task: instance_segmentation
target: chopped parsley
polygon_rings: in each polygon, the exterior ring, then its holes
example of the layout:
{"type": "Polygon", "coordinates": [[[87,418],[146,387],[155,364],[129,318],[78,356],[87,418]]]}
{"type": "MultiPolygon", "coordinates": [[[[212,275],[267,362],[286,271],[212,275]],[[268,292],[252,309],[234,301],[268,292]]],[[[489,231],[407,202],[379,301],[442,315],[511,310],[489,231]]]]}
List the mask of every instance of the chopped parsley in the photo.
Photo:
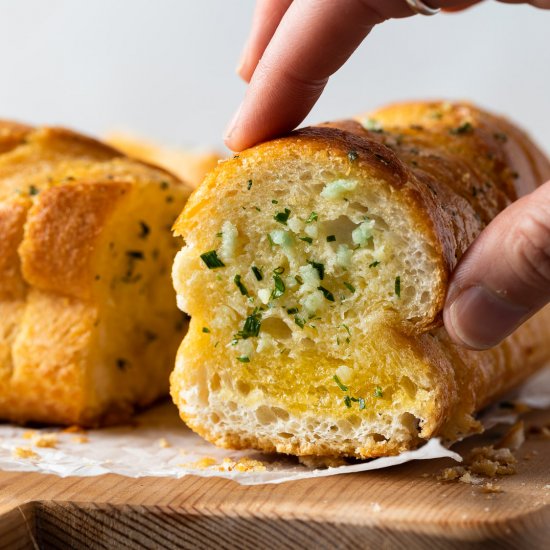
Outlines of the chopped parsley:
{"type": "Polygon", "coordinates": [[[327,235],[326,241],[328,242],[332,242],[336,241],[336,236],[334,235],[329,235],[328,237],[327,235]]]}
{"type": "Polygon", "coordinates": [[[284,293],[286,288],[284,283],[280,276],[278,274],[274,274],[276,275],[273,275],[274,285],[274,289],[271,294],[271,299],[275,299],[280,297],[284,293]]]}
{"type": "Polygon", "coordinates": [[[273,270],[273,273],[280,275],[280,274],[284,273],[285,269],[283,266],[279,266],[273,270]]]}
{"type": "Polygon", "coordinates": [[[324,264],[320,263],[310,260],[308,260],[308,264],[310,264],[318,273],[320,281],[324,279],[324,264]]]}
{"type": "Polygon", "coordinates": [[[285,225],[286,225],[291,212],[288,208],[284,208],[284,212],[280,212],[275,215],[274,218],[276,221],[285,225]]]}
{"type": "Polygon", "coordinates": [[[499,132],[497,132],[493,134],[494,139],[503,143],[505,143],[508,141],[508,137],[505,133],[499,132]]]}
{"type": "Polygon", "coordinates": [[[30,185],[29,188],[29,195],[32,196],[36,195],[39,193],[39,189],[35,186],[34,185],[30,185]]]}
{"type": "Polygon", "coordinates": [[[261,270],[257,267],[256,266],[252,266],[251,269],[257,281],[259,281],[263,280],[263,274],[261,270]]]}
{"type": "Polygon", "coordinates": [[[308,236],[304,237],[299,237],[299,239],[310,244],[312,244],[313,240],[311,237],[307,237],[308,236]]]}
{"type": "Polygon", "coordinates": [[[150,228],[147,223],[143,221],[139,221],[140,229],[139,238],[145,239],[149,234],[150,232],[150,228]]]}
{"type": "Polygon", "coordinates": [[[401,295],[401,280],[400,276],[397,276],[395,279],[394,288],[395,294],[396,294],[399,299],[401,295]]]}
{"type": "Polygon", "coordinates": [[[274,199],[271,200],[272,204],[278,204],[278,200],[274,199]]]}
{"type": "Polygon", "coordinates": [[[200,255],[200,257],[208,268],[209,269],[215,269],[225,267],[225,265],[222,261],[217,255],[217,250],[211,250],[200,255]]]}
{"type": "Polygon", "coordinates": [[[351,283],[345,282],[344,281],[344,285],[352,294],[355,293],[356,289],[355,288],[351,283]]]}
{"type": "Polygon", "coordinates": [[[286,310],[289,315],[295,314],[299,311],[297,307],[292,307],[294,308],[289,308],[286,310]]]}
{"type": "Polygon", "coordinates": [[[161,189],[164,190],[168,189],[169,185],[170,184],[166,181],[161,181],[160,184],[161,189]]]}
{"type": "Polygon", "coordinates": [[[316,212],[312,211],[308,218],[306,219],[305,223],[309,223],[308,224],[318,220],[318,215],[316,212]]]}
{"type": "Polygon", "coordinates": [[[357,151],[353,150],[350,150],[347,154],[348,158],[350,162],[354,162],[358,158],[358,154],[357,151]]]}
{"type": "Polygon", "coordinates": [[[244,285],[241,280],[241,276],[240,274],[236,274],[234,278],[234,282],[240,291],[242,295],[247,296],[249,295],[247,288],[244,285]]]}
{"type": "Polygon", "coordinates": [[[247,183],[247,190],[250,190],[252,186],[253,182],[250,178],[247,183]]]}
{"type": "Polygon", "coordinates": [[[450,129],[450,134],[455,135],[462,135],[470,133],[473,131],[473,127],[471,123],[467,121],[459,125],[458,127],[450,129]]]}
{"type": "Polygon", "coordinates": [[[383,392],[381,387],[377,385],[375,388],[374,392],[374,396],[378,398],[382,398],[383,396],[383,392]]]}
{"type": "Polygon", "coordinates": [[[370,263],[368,267],[371,268],[377,267],[381,262],[376,260],[371,263],[370,263]]]}
{"type": "Polygon", "coordinates": [[[350,396],[348,395],[347,394],[344,398],[344,402],[346,407],[349,408],[351,408],[352,405],[350,396]]]}
{"type": "Polygon", "coordinates": [[[202,330],[203,333],[209,333],[211,332],[209,328],[207,327],[203,327],[202,330]]]}
{"type": "Polygon", "coordinates": [[[305,320],[297,315],[294,317],[294,321],[296,325],[303,329],[305,325],[305,320]]]}
{"type": "Polygon", "coordinates": [[[340,378],[335,374],[333,377],[334,380],[342,392],[347,392],[349,388],[341,382],[340,378]]]}
{"type": "Polygon", "coordinates": [[[248,363],[250,362],[250,358],[248,356],[244,355],[240,356],[238,356],[237,359],[240,362],[244,363],[248,363]]]}
{"type": "Polygon", "coordinates": [[[247,339],[251,337],[256,337],[259,335],[261,324],[261,313],[256,311],[247,317],[244,323],[242,330],[237,333],[235,337],[237,339],[247,339]]]}
{"type": "Polygon", "coordinates": [[[297,275],[294,277],[297,283],[301,285],[304,283],[304,282],[301,276],[299,275],[297,275]]]}
{"type": "Polygon", "coordinates": [[[329,290],[321,286],[320,286],[316,288],[321,291],[326,299],[329,301],[333,302],[335,301],[334,296],[329,290]]]}

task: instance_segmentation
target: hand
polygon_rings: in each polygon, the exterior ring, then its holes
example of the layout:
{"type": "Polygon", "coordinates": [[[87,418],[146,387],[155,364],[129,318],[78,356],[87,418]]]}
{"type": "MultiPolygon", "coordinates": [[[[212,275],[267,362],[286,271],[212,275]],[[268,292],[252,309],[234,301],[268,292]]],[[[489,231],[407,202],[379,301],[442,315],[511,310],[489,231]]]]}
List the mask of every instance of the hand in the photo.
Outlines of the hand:
{"type": "MultiPolygon", "coordinates": [[[[413,15],[405,0],[258,0],[248,44],[245,48],[238,71],[241,77],[250,84],[243,102],[228,128],[225,139],[227,146],[237,152],[258,142],[289,131],[301,123],[321,94],[330,76],[346,61],[375,25],[389,19],[413,15]]],[[[518,200],[493,220],[467,251],[453,274],[444,311],[444,320],[448,333],[455,342],[477,350],[494,346],[550,300],[550,182],[518,200]]],[[[428,5],[454,11],[480,2],[460,0],[428,0],[428,5]]],[[[550,0],[534,0],[526,3],[516,0],[500,0],[506,3],[524,3],[550,10],[550,0]]]]}
{"type": "MultiPolygon", "coordinates": [[[[338,70],[367,36],[374,26],[389,19],[406,17],[414,14],[404,0],[257,0],[251,32],[242,56],[238,72],[243,79],[250,83],[244,101],[228,127],[225,138],[226,145],[233,150],[238,151],[274,136],[288,132],[302,122],[320,96],[330,76],[338,70]]],[[[481,2],[464,0],[425,0],[431,6],[455,11],[481,2]]],[[[533,0],[527,3],[516,0],[500,0],[507,3],[526,3],[543,8],[550,8],[550,0],[533,0]]]]}

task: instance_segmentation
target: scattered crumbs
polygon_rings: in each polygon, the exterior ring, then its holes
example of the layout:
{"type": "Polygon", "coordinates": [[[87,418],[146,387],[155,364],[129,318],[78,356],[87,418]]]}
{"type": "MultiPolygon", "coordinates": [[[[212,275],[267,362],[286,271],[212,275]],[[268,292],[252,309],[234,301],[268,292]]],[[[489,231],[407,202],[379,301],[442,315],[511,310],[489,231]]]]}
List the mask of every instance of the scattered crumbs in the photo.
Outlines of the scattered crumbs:
{"type": "Polygon", "coordinates": [[[439,481],[451,481],[456,480],[466,473],[465,467],[461,466],[455,466],[453,467],[449,467],[442,470],[440,472],[435,478],[439,481]]]}
{"type": "Polygon", "coordinates": [[[481,488],[481,492],[486,493],[502,493],[503,491],[502,487],[491,482],[486,482],[481,488]]]}
{"type": "Polygon", "coordinates": [[[67,427],[62,430],[62,433],[86,433],[86,430],[80,426],[76,425],[72,425],[67,427]]]}
{"type": "Polygon", "coordinates": [[[31,449],[27,447],[17,447],[13,449],[12,454],[13,457],[16,458],[28,459],[39,458],[39,455],[31,449]]]}
{"type": "Polygon", "coordinates": [[[462,475],[458,479],[460,482],[475,485],[479,485],[483,483],[483,482],[482,478],[475,476],[471,475],[471,473],[467,471],[462,475]]]}
{"type": "MultiPolygon", "coordinates": [[[[497,448],[491,446],[473,448],[465,458],[463,465],[446,468],[441,471],[435,478],[439,481],[458,481],[465,483],[476,485],[481,485],[483,482],[479,476],[492,477],[506,475],[511,475],[516,473],[517,460],[508,447],[497,448]]],[[[500,491],[484,491],[482,492],[502,492],[500,491]]]]}
{"type": "Polygon", "coordinates": [[[166,438],[163,437],[159,439],[158,442],[159,447],[163,448],[167,448],[171,447],[171,445],[166,438]]]}
{"type": "Polygon", "coordinates": [[[89,438],[87,436],[83,435],[76,435],[71,438],[71,440],[72,442],[80,444],[84,444],[89,442],[89,438]]]}
{"type": "Polygon", "coordinates": [[[490,477],[497,475],[511,475],[517,472],[516,465],[517,461],[510,449],[505,447],[496,449],[492,446],[486,446],[472,449],[467,460],[468,467],[471,472],[490,477]]]}
{"type": "Polygon", "coordinates": [[[194,462],[191,462],[179,464],[180,467],[192,469],[206,469],[211,467],[217,464],[216,459],[211,457],[204,457],[194,462]]]}
{"type": "Polygon", "coordinates": [[[342,466],[347,465],[347,461],[345,459],[341,458],[325,456],[316,456],[311,455],[307,456],[299,456],[298,459],[300,463],[309,468],[318,469],[334,468],[342,466]]]}
{"type": "Polygon", "coordinates": [[[266,467],[264,463],[258,460],[252,459],[245,457],[241,458],[236,461],[226,456],[222,462],[223,463],[216,468],[220,471],[227,471],[250,472],[257,472],[266,471],[266,467]]]}
{"type": "Polygon", "coordinates": [[[53,433],[46,433],[42,434],[38,433],[32,437],[31,441],[34,446],[41,448],[55,448],[58,442],[57,434],[53,433]]]}
{"type": "Polygon", "coordinates": [[[27,430],[22,434],[22,438],[25,439],[32,439],[38,432],[35,430],[27,430]]]}

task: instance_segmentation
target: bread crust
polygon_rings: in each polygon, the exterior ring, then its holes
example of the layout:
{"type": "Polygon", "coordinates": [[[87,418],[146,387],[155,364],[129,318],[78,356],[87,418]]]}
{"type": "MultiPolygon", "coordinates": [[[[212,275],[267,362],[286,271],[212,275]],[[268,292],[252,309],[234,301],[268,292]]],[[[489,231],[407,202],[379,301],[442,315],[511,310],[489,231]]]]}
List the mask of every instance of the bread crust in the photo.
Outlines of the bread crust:
{"type": "MultiPolygon", "coordinates": [[[[298,437],[289,437],[284,422],[271,430],[259,424],[256,432],[250,429],[244,397],[235,415],[242,418],[242,427],[235,422],[228,429],[216,418],[217,408],[208,404],[205,367],[209,362],[208,353],[214,353],[220,369],[229,358],[211,350],[206,336],[199,331],[208,306],[188,295],[182,297],[194,318],[188,337],[183,341],[171,380],[171,392],[183,419],[199,434],[220,446],[236,448],[252,447],[269,452],[275,451],[300,455],[350,456],[363,458],[395,454],[417,446],[430,437],[438,436],[451,441],[482,429],[473,415],[488,403],[526,378],[550,359],[550,308],[546,307],[497,347],[479,352],[461,349],[451,342],[443,326],[441,315],[451,272],[474,239],[495,216],[518,197],[533,190],[550,177],[550,162],[524,132],[505,120],[466,103],[413,102],[394,105],[364,116],[296,131],[287,136],[258,145],[218,165],[195,192],[174,226],[175,231],[191,243],[186,250],[212,246],[208,234],[218,229],[230,210],[249,207],[246,194],[237,193],[227,182],[244,182],[260,167],[269,164],[271,173],[284,175],[284,162],[324,163],[332,167],[348,166],[351,177],[384,182],[392,199],[407,216],[415,230],[421,234],[433,257],[435,287],[424,314],[413,318],[385,317],[387,331],[398,331],[400,348],[417,357],[431,383],[431,398],[424,402],[423,422],[404,437],[377,438],[365,435],[364,441],[356,442],[348,438],[325,440],[303,429],[298,437]]],[[[281,365],[273,358],[273,376],[281,365]]]]}

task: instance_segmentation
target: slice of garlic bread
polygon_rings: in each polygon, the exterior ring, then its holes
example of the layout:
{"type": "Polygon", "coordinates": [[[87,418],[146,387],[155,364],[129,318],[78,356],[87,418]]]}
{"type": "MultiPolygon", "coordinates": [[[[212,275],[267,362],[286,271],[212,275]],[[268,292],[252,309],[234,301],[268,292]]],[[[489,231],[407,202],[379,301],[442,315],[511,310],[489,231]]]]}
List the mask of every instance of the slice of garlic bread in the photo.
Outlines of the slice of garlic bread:
{"type": "Polygon", "coordinates": [[[89,426],[126,420],[135,409],[148,404],[168,392],[167,376],[173,366],[176,348],[188,325],[185,316],[177,310],[170,281],[170,269],[177,245],[170,228],[191,190],[167,172],[127,158],[112,148],[68,130],[56,128],[33,128],[5,123],[0,126],[0,368],[0,418],[21,422],[31,421],[89,426]]]}
{"type": "Polygon", "coordinates": [[[508,124],[465,104],[424,103],[392,107],[372,116],[303,130],[248,150],[221,164],[195,193],[174,227],[186,242],[174,262],[173,277],[180,308],[192,316],[189,332],[180,347],[170,389],[183,419],[197,432],[220,446],[245,447],[296,454],[368,457],[392,454],[414,447],[435,434],[452,439],[480,429],[472,414],[487,401],[533,371],[550,355],[548,336],[549,311],[543,312],[496,349],[478,353],[456,349],[441,326],[441,312],[452,268],[485,224],[516,197],[518,166],[522,166],[521,184],[533,189],[550,165],[527,139],[511,132],[507,143],[497,136],[508,124]],[[518,144],[529,144],[530,158],[518,144]]]}

